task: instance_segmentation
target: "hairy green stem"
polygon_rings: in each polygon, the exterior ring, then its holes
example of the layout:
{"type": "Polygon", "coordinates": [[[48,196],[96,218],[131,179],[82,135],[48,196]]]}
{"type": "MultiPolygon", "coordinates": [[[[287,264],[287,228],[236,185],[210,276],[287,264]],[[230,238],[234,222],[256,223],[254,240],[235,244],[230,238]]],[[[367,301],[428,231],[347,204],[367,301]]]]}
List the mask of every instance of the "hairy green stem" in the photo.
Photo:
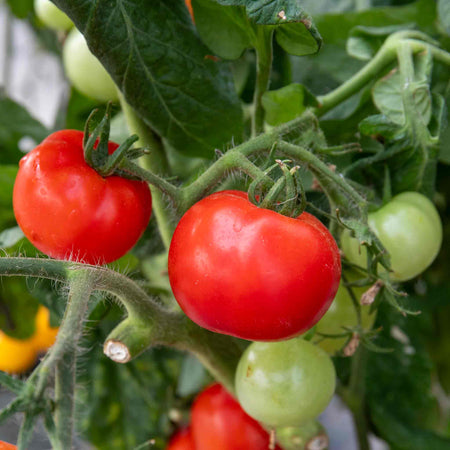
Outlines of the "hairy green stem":
{"type": "Polygon", "coordinates": [[[199,200],[215,186],[228,174],[235,170],[239,170],[254,179],[260,178],[263,185],[270,187],[272,183],[271,179],[260,169],[250,161],[241,153],[236,148],[227,152],[214,164],[209,167],[198,179],[189,185],[181,189],[179,193],[179,198],[177,204],[179,212],[183,213],[191,206],[199,200]]]}
{"type": "Polygon", "coordinates": [[[430,49],[434,57],[443,64],[450,65],[450,53],[447,52],[427,42],[415,38],[423,37],[422,33],[412,30],[395,33],[388,38],[374,57],[358,72],[337,88],[329,93],[318,97],[320,107],[315,109],[315,113],[320,117],[356,93],[373,80],[383,70],[394,61],[397,55],[397,48],[405,42],[409,44],[413,53],[418,53],[430,49]]]}
{"type": "Polygon", "coordinates": [[[352,357],[351,366],[351,372],[349,385],[340,389],[339,394],[349,408],[352,414],[355,426],[359,446],[359,450],[370,450],[370,445],[368,439],[368,427],[365,409],[365,390],[367,353],[366,349],[360,345],[355,353],[352,357]]]}
{"type": "Polygon", "coordinates": [[[142,157],[138,160],[141,167],[127,161],[122,169],[128,170],[137,175],[149,183],[152,195],[152,210],[158,224],[158,229],[165,247],[169,248],[175,226],[174,219],[168,206],[164,198],[165,193],[173,202],[176,198],[177,188],[160,177],[156,173],[163,174],[168,172],[169,168],[167,158],[160,140],[155,136],[150,128],[140,119],[132,108],[125,100],[122,94],[118,94],[123,111],[125,115],[130,132],[139,136],[139,140],[136,145],[149,148],[150,154],[142,157]]]}
{"type": "MultiPolygon", "coordinates": [[[[165,345],[174,347],[184,351],[190,351],[198,357],[215,378],[225,385],[229,390],[233,392],[234,372],[243,348],[242,342],[233,338],[208,331],[198,326],[181,313],[175,313],[167,310],[153,300],[139,285],[129,278],[105,267],[99,267],[78,263],[39,258],[6,258],[0,258],[0,276],[31,276],[60,281],[70,280],[76,272],[85,271],[94,275],[88,279],[92,285],[85,283],[85,289],[107,292],[118,298],[127,310],[128,317],[112,331],[105,344],[105,351],[109,357],[118,362],[125,362],[137,356],[152,345],[165,345]],[[111,342],[118,345],[111,347],[111,342]]],[[[46,360],[59,351],[54,349],[62,342],[59,336],[57,343],[41,364],[47,366],[51,363],[46,360]]],[[[67,324],[64,329],[71,329],[67,324]]],[[[64,326],[64,320],[59,333],[64,326]]]]}
{"type": "Polygon", "coordinates": [[[319,96],[318,99],[320,106],[315,111],[318,116],[321,116],[338,105],[343,102],[356,93],[375,78],[384,68],[394,61],[396,55],[395,46],[388,39],[375,56],[358,72],[337,88],[324,96],[319,96]]]}
{"type": "Polygon", "coordinates": [[[74,422],[74,401],[76,366],[76,358],[77,346],[81,336],[88,307],[89,300],[94,286],[96,273],[88,269],[74,271],[69,275],[70,285],[70,290],[65,313],[54,347],[50,350],[50,357],[44,361],[44,367],[49,368],[56,360],[55,385],[55,416],[56,438],[62,449],[70,449],[72,445],[74,422]]]}
{"type": "Polygon", "coordinates": [[[35,416],[32,412],[28,411],[24,415],[24,419],[22,423],[19,431],[18,440],[17,444],[18,450],[28,450],[32,437],[34,429],[35,420],[35,416]]]}
{"type": "Polygon", "coordinates": [[[360,208],[364,209],[366,206],[366,201],[358,192],[354,190],[352,186],[346,182],[344,178],[332,170],[316,156],[311,152],[304,148],[296,145],[285,142],[279,142],[277,146],[283,154],[297,161],[301,161],[307,164],[311,172],[322,177],[326,178],[331,181],[350,197],[360,208]]]}
{"type": "Polygon", "coordinates": [[[252,132],[252,136],[255,137],[263,131],[264,127],[264,120],[265,114],[262,102],[262,96],[268,90],[272,64],[273,52],[273,30],[267,30],[267,27],[258,26],[256,28],[256,39],[257,45],[255,46],[257,62],[256,63],[256,80],[253,101],[252,132]]]}

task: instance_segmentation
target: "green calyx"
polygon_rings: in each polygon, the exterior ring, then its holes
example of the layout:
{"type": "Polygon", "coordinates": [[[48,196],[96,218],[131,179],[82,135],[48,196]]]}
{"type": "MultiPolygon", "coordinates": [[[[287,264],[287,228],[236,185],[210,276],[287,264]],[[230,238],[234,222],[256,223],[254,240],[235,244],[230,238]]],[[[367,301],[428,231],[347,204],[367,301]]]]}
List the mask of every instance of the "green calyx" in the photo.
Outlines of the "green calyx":
{"type": "Polygon", "coordinates": [[[102,177],[107,177],[115,174],[126,178],[135,179],[137,177],[122,169],[130,161],[136,159],[148,153],[148,150],[144,148],[134,148],[133,145],[139,139],[137,135],[133,135],[128,138],[111,154],[109,152],[109,143],[111,112],[111,103],[108,103],[103,117],[95,127],[94,124],[95,118],[98,113],[98,109],[94,110],[90,115],[85,124],[83,146],[85,159],[87,164],[99,173],[102,177]]]}
{"type": "Polygon", "coordinates": [[[259,207],[272,210],[289,217],[298,217],[304,210],[306,206],[306,200],[305,191],[300,177],[298,171],[300,166],[289,167],[290,160],[281,160],[277,159],[274,164],[267,169],[262,175],[254,180],[251,184],[248,191],[249,198],[252,203],[259,207]],[[281,175],[267,192],[267,193],[257,191],[261,189],[262,180],[271,172],[276,169],[281,169],[281,175]]]}

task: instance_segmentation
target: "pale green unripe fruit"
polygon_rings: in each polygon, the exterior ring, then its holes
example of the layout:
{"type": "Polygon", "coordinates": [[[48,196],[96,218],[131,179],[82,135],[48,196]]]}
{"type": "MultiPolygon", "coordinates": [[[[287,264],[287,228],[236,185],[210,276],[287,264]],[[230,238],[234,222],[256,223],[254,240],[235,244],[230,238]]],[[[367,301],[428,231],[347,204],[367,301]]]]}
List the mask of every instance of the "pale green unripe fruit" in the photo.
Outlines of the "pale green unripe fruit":
{"type": "Polygon", "coordinates": [[[41,22],[47,27],[56,31],[65,31],[70,29],[73,25],[73,24],[69,17],[55,5],[49,0],[34,0],[34,8],[36,15],[41,22]]]}
{"type": "Polygon", "coordinates": [[[325,351],[310,342],[300,338],[285,341],[265,343],[261,342],[253,342],[243,354],[237,368],[235,383],[237,397],[244,410],[253,418],[269,426],[299,426],[317,417],[327,407],[334,393],[336,376],[334,366],[332,361],[325,351]]]}
{"type": "Polygon", "coordinates": [[[66,74],[72,85],[78,90],[85,95],[101,102],[114,101],[118,99],[116,86],[106,70],[95,56],[90,51],[84,37],[75,27],[69,34],[64,45],[63,52],[63,61],[66,74]]]}
{"type": "MultiPolygon", "coordinates": [[[[405,192],[394,197],[385,205],[374,213],[369,214],[369,225],[390,255],[392,272],[390,278],[396,281],[406,281],[420,274],[433,262],[441,247],[443,234],[441,221],[438,213],[432,202],[422,194],[415,192],[405,192]]],[[[362,267],[367,267],[367,252],[365,247],[360,245],[357,239],[351,237],[347,230],[341,235],[341,248],[349,261],[362,267]]],[[[386,271],[380,264],[378,268],[379,274],[386,271]]]]}

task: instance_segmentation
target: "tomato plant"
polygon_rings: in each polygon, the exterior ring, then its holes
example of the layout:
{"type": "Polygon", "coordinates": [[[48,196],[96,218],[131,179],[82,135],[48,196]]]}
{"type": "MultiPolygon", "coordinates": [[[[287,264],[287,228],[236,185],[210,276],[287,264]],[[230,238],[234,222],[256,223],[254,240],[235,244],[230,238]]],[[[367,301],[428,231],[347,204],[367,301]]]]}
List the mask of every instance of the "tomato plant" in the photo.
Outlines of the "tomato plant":
{"type": "Polygon", "coordinates": [[[195,450],[196,448],[193,440],[191,428],[189,427],[178,431],[170,440],[168,444],[167,450],[195,450]]]}
{"type": "Polygon", "coordinates": [[[311,343],[300,338],[274,343],[252,343],[244,353],[239,363],[236,373],[236,390],[238,399],[241,405],[248,414],[257,420],[271,426],[293,426],[305,423],[319,415],[326,408],[334,392],[336,375],[333,364],[329,356],[321,349],[311,343]]]}
{"type": "Polygon", "coordinates": [[[113,101],[117,100],[117,89],[113,81],[108,73],[95,56],[91,53],[83,36],[77,29],[73,29],[68,35],[63,48],[63,59],[66,76],[74,87],[87,96],[101,102],[113,101]]]}
{"type": "Polygon", "coordinates": [[[64,13],[49,0],[34,0],[34,9],[37,16],[42,23],[49,28],[56,30],[66,31],[66,30],[70,29],[73,25],[72,21],[68,18],[66,14],[64,13]]]}
{"type": "Polygon", "coordinates": [[[220,450],[245,450],[249,449],[258,450],[267,450],[269,443],[269,434],[263,429],[261,425],[245,413],[237,401],[219,384],[214,384],[200,393],[193,404],[191,414],[191,424],[196,450],[203,450],[215,449],[220,450]]]}
{"type": "Polygon", "coordinates": [[[33,424],[42,422],[53,448],[71,449],[78,434],[86,445],[103,450],[167,446],[176,425],[186,424],[194,397],[210,382],[221,383],[199,394],[193,406],[191,439],[188,430],[172,438],[170,446],[245,449],[274,447],[274,430],[282,450],[324,449],[328,433],[335,446],[336,402],[320,417],[334,390],[336,370],[342,407],[353,416],[355,431],[343,427],[344,448],[369,449],[372,434],[394,449],[450,449],[446,396],[448,392],[450,296],[448,273],[450,127],[445,120],[449,103],[450,17],[445,0],[298,1],[294,0],[53,0],[45,6],[64,12],[77,29],[56,32],[43,26],[39,15],[43,2],[9,0],[0,4],[5,51],[0,53],[2,80],[0,102],[0,301],[0,342],[7,343],[5,370],[24,374],[19,377],[0,372],[1,389],[11,390],[12,401],[0,411],[1,420],[25,417],[16,436],[19,450],[33,447],[33,424]],[[58,322],[58,328],[49,326],[49,314],[58,322]],[[26,377],[28,361],[35,369],[26,377]]]}
{"type": "Polygon", "coordinates": [[[311,328],[326,311],[336,292],[340,276],[340,261],[338,248],[332,236],[319,220],[306,212],[296,219],[286,217],[272,211],[259,208],[251,203],[242,192],[227,191],[214,194],[197,203],[181,218],[173,237],[169,253],[169,276],[174,295],[184,312],[195,322],[208,329],[246,339],[267,341],[283,339],[297,335],[311,328]]]}
{"type": "MultiPolygon", "coordinates": [[[[369,225],[389,252],[391,259],[392,273],[389,274],[394,280],[403,281],[411,279],[423,272],[435,259],[441,247],[442,241],[442,225],[438,212],[430,200],[420,193],[414,192],[406,192],[396,196],[377,211],[369,215],[369,225]]],[[[347,258],[352,262],[364,267],[367,260],[367,255],[364,247],[360,247],[359,241],[350,238],[349,232],[344,232],[341,239],[342,248],[347,258]]]]}
{"type": "MultiPolygon", "coordinates": [[[[83,151],[83,132],[71,130],[64,130],[52,134],[31,152],[22,158],[14,187],[13,202],[17,222],[30,241],[40,250],[51,257],[62,259],[82,260],[87,263],[108,263],[121,257],[136,243],[147,225],[151,212],[151,196],[147,185],[141,181],[131,180],[116,176],[103,177],[85,163],[83,151]]],[[[110,142],[108,151],[112,153],[118,146],[110,142]]]]}

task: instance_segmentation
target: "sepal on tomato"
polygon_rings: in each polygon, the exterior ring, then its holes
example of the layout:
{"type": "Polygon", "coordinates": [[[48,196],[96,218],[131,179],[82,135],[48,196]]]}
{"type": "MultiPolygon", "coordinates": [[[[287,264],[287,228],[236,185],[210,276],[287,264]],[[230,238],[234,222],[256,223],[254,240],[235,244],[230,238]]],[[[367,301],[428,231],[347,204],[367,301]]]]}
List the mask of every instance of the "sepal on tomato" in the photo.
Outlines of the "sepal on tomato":
{"type": "Polygon", "coordinates": [[[111,109],[112,105],[110,101],[107,106],[103,117],[98,124],[94,126],[95,117],[98,113],[98,109],[93,110],[86,122],[84,130],[83,147],[86,163],[104,177],[115,175],[131,179],[137,179],[139,178],[122,169],[123,164],[126,159],[131,160],[138,158],[150,152],[145,148],[133,148],[133,146],[139,138],[136,134],[129,137],[123,142],[112,152],[109,145],[111,114],[111,109]]]}

